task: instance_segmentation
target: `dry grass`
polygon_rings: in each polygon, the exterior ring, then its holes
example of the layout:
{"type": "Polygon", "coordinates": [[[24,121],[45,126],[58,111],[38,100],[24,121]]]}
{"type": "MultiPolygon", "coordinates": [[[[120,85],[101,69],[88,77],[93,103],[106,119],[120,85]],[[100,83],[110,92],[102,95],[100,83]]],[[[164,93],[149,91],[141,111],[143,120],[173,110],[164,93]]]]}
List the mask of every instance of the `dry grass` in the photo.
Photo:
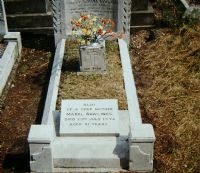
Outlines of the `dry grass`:
{"type": "Polygon", "coordinates": [[[180,34],[170,29],[165,29],[153,30],[152,32],[142,31],[137,33],[131,40],[131,51],[134,70],[141,108],[144,121],[153,124],[156,132],[155,155],[155,172],[166,173],[199,173],[200,171],[200,117],[200,26],[199,24],[192,28],[184,28],[180,34]]]}
{"type": "Polygon", "coordinates": [[[127,105],[126,100],[124,88],[123,81],[122,71],[117,42],[107,42],[106,47],[107,53],[106,51],[107,63],[107,73],[105,74],[78,75],[77,76],[78,66],[78,59],[79,55],[78,53],[77,44],[73,42],[66,42],[66,48],[61,78],[61,83],[59,92],[58,103],[58,108],[60,107],[60,103],[62,99],[118,99],[119,103],[119,109],[124,110],[122,109],[127,109],[127,105]]]}

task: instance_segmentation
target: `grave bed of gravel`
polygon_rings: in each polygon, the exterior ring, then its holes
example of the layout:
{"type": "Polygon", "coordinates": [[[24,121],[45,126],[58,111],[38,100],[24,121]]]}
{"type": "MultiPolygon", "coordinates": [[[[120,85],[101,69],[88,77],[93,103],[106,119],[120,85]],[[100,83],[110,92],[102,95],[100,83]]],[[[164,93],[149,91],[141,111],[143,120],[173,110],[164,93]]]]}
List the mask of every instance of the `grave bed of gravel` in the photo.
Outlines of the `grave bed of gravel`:
{"type": "Polygon", "coordinates": [[[107,73],[103,74],[78,74],[79,68],[79,56],[78,43],[70,41],[66,41],[66,45],[61,77],[60,84],[59,92],[57,102],[57,109],[60,109],[61,100],[66,99],[118,99],[119,110],[127,110],[127,104],[124,87],[122,68],[120,58],[119,50],[117,41],[107,41],[106,44],[107,73]]]}

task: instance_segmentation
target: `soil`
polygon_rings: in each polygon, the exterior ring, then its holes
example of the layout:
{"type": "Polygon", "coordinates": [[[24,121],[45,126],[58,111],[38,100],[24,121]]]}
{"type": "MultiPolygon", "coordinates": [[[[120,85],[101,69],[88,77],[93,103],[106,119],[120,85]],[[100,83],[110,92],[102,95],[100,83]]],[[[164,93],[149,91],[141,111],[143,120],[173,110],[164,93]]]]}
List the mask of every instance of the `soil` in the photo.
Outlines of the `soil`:
{"type": "Polygon", "coordinates": [[[2,43],[0,43],[0,58],[1,58],[6,48],[6,44],[2,43]]]}
{"type": "Polygon", "coordinates": [[[127,110],[127,105],[124,87],[122,71],[120,57],[118,49],[118,45],[117,41],[115,42],[106,42],[106,50],[107,68],[107,72],[104,74],[88,74],[90,75],[82,74],[76,74],[79,69],[79,57],[78,44],[71,42],[66,43],[67,47],[65,54],[62,71],[60,88],[57,107],[60,111],[60,103],[62,99],[118,99],[119,109],[122,110],[127,110]]]}
{"type": "Polygon", "coordinates": [[[29,152],[27,140],[27,137],[31,124],[40,123],[41,117],[42,115],[44,102],[49,79],[49,74],[51,62],[51,56],[53,49],[53,39],[44,37],[34,37],[24,36],[22,41],[23,41],[22,59],[18,68],[16,76],[8,92],[7,97],[4,104],[0,109],[0,172],[29,172],[29,152]],[[51,40],[51,42],[47,42],[47,40],[51,40]]]}

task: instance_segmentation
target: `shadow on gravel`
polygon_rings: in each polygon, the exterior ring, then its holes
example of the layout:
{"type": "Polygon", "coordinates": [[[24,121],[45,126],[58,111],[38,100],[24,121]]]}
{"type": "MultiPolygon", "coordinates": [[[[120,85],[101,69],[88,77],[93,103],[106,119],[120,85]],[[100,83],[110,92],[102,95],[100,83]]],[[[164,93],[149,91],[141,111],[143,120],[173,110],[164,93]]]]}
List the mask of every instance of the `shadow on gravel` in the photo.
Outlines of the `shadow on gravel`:
{"type": "Polygon", "coordinates": [[[50,61],[48,65],[48,69],[45,75],[45,79],[46,79],[42,89],[42,91],[39,104],[38,108],[37,115],[35,123],[38,124],[40,124],[42,120],[42,117],[45,105],[46,97],[47,95],[49,82],[50,80],[52,67],[54,58],[54,52],[55,54],[54,50],[51,54],[51,56],[50,61]]]}
{"type": "Polygon", "coordinates": [[[8,151],[5,157],[3,164],[4,170],[5,168],[4,172],[9,172],[22,173],[29,172],[30,169],[29,164],[29,160],[30,160],[29,156],[29,152],[28,143],[26,139],[26,138],[22,137],[24,138],[19,138],[14,144],[8,151]]]}
{"type": "Polygon", "coordinates": [[[55,49],[54,38],[53,36],[43,35],[26,34],[22,34],[22,43],[23,47],[39,50],[43,50],[46,51],[51,52],[55,49]]]}

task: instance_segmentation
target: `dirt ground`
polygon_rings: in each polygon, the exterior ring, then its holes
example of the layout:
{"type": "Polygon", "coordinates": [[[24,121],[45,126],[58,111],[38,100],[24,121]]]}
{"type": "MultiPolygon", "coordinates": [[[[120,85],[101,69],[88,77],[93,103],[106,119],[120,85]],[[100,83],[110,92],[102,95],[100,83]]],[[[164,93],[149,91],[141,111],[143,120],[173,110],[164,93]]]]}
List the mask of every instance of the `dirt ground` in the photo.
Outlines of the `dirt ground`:
{"type": "Polygon", "coordinates": [[[1,58],[6,47],[6,44],[5,43],[1,43],[0,41],[0,58],[1,58]]]}
{"type": "Polygon", "coordinates": [[[23,36],[23,43],[22,58],[19,65],[15,79],[12,84],[7,96],[5,103],[0,109],[0,172],[29,172],[29,151],[27,141],[27,137],[31,124],[38,123],[40,122],[49,78],[49,74],[51,63],[51,57],[53,49],[53,39],[48,37],[49,43],[46,40],[48,39],[45,37],[37,37],[37,36],[30,38],[27,36],[23,36]]]}

